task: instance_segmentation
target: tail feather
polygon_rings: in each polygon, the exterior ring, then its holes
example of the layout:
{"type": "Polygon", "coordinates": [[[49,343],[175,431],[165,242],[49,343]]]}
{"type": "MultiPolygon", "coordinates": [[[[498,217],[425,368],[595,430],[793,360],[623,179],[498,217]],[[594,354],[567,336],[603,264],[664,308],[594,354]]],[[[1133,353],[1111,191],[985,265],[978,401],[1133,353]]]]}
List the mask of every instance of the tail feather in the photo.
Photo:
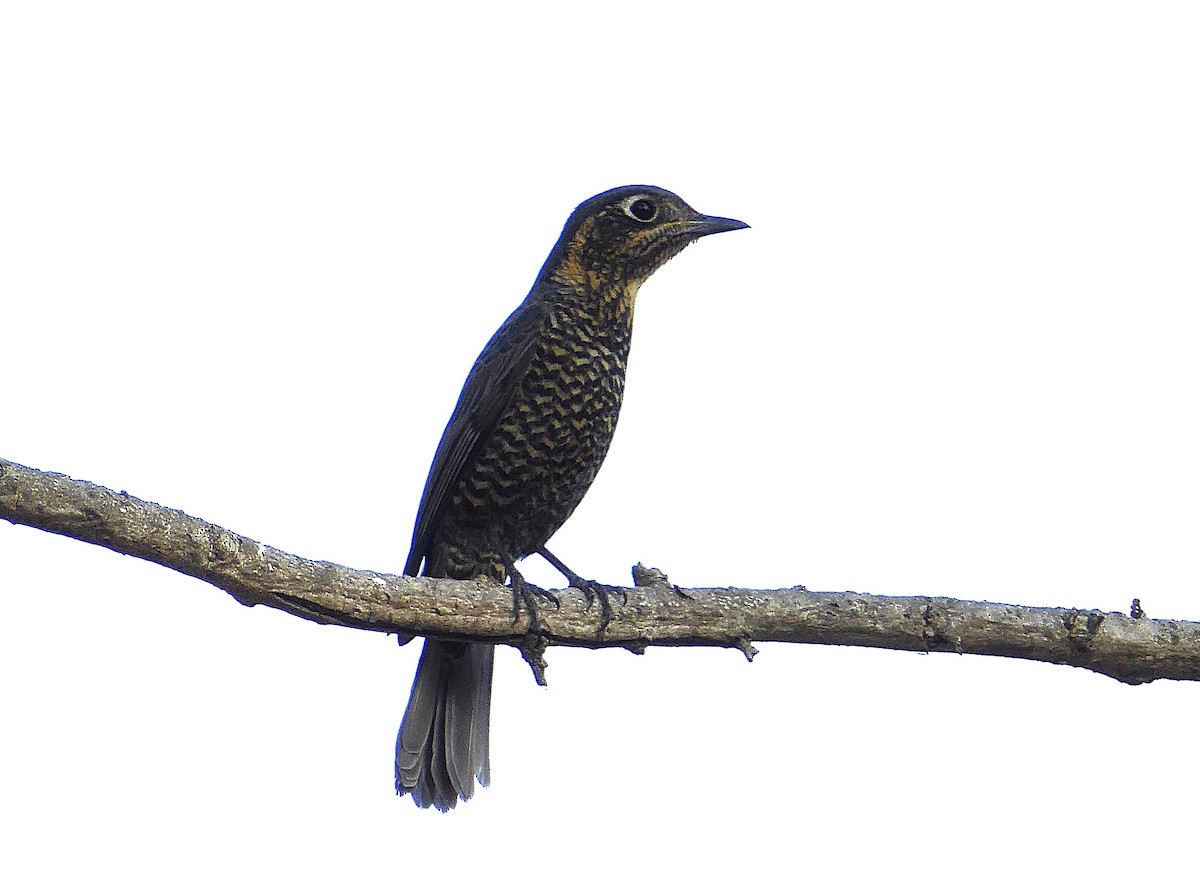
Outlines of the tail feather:
{"type": "Polygon", "coordinates": [[[465,799],[473,794],[475,778],[485,787],[491,782],[488,752],[490,702],[492,674],[493,648],[487,645],[471,645],[485,649],[468,649],[454,667],[447,683],[445,726],[445,754],[450,782],[456,791],[465,799]]]}
{"type": "Polygon", "coordinates": [[[410,698],[397,740],[396,787],[398,794],[411,793],[418,807],[434,806],[443,812],[453,808],[459,799],[467,800],[472,796],[476,778],[484,787],[490,783],[489,740],[488,731],[494,647],[490,645],[427,640],[419,663],[410,698]]]}

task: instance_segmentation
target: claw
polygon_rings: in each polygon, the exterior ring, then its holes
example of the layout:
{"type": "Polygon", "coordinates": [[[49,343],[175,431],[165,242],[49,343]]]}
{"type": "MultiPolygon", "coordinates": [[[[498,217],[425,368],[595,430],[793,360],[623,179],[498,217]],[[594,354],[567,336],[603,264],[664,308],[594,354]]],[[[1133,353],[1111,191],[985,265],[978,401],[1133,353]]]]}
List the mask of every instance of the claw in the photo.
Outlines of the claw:
{"type": "Polygon", "coordinates": [[[560,607],[559,599],[546,590],[527,582],[515,567],[510,567],[508,571],[513,598],[513,623],[517,622],[520,616],[520,612],[523,606],[530,618],[529,632],[536,632],[540,630],[540,623],[537,598],[541,598],[554,605],[556,609],[560,607]]]}
{"type": "Polygon", "coordinates": [[[543,547],[537,552],[552,565],[567,579],[569,587],[580,590],[584,595],[587,609],[591,609],[593,603],[598,602],[600,606],[601,623],[597,634],[602,634],[615,616],[609,598],[610,594],[620,595],[623,606],[627,600],[624,589],[604,584],[584,578],[575,573],[553,554],[543,547]]]}
{"type": "Polygon", "coordinates": [[[597,633],[603,633],[609,624],[615,617],[609,597],[610,592],[619,593],[623,601],[625,600],[623,591],[613,586],[604,585],[593,580],[587,580],[577,577],[568,580],[570,587],[578,589],[584,594],[587,608],[591,609],[594,603],[599,603],[601,623],[597,633]]]}

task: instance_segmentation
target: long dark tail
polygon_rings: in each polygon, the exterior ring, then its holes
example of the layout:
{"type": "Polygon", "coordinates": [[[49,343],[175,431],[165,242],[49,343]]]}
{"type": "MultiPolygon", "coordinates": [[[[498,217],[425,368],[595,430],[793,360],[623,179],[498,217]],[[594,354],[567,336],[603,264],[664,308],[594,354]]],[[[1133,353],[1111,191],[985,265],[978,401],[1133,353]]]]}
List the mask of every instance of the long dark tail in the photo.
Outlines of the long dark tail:
{"type": "Polygon", "coordinates": [[[459,799],[467,800],[473,795],[475,778],[485,787],[490,783],[489,744],[489,726],[494,645],[442,641],[427,639],[419,662],[410,697],[397,740],[396,763],[396,789],[398,794],[411,793],[416,804],[421,807],[433,806],[444,812],[454,807],[459,799]]]}

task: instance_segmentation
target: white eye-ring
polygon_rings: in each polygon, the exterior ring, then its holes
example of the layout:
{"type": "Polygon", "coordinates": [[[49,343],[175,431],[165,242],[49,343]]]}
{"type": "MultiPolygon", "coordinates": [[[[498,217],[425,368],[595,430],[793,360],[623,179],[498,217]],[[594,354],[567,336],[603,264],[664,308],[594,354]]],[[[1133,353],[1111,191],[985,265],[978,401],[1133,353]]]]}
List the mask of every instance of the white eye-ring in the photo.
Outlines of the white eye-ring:
{"type": "Polygon", "coordinates": [[[637,196],[628,201],[624,206],[625,213],[639,222],[649,223],[658,215],[658,208],[656,204],[645,196],[637,196]]]}

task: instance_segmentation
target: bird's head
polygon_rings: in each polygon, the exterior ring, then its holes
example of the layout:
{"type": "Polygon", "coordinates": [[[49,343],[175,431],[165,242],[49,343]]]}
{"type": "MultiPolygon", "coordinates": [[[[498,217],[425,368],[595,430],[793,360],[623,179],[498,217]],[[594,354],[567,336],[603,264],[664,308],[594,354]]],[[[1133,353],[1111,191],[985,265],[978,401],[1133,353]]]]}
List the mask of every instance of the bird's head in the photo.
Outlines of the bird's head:
{"type": "Polygon", "coordinates": [[[706,235],[749,227],[739,220],[705,215],[697,212],[676,194],[655,186],[626,186],[604,192],[582,203],[569,218],[543,272],[573,285],[584,286],[589,292],[614,294],[631,303],[638,287],[658,268],[692,242],[706,235]]]}

